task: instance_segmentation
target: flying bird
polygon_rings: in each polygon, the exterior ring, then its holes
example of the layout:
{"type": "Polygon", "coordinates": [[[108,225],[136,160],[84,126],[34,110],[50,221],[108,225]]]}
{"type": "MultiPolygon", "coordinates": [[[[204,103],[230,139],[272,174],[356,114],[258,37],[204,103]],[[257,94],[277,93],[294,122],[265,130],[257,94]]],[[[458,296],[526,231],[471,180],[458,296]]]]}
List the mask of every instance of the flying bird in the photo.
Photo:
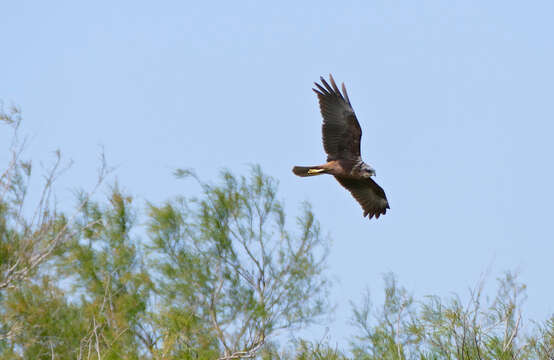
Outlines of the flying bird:
{"type": "Polygon", "coordinates": [[[324,78],[320,76],[321,84],[315,83],[313,90],[317,95],[323,120],[322,129],[322,138],[324,149],[328,156],[326,164],[308,167],[298,166],[293,167],[293,173],[301,177],[306,177],[327,174],[333,175],[338,182],[349,191],[362,208],[364,217],[368,215],[370,220],[374,215],[376,219],[390,208],[384,190],[370,177],[375,176],[375,170],[363,161],[360,154],[360,143],[362,131],[350,102],[344,83],[342,85],[342,94],[332,76],[329,75],[330,85],[324,78]]]}

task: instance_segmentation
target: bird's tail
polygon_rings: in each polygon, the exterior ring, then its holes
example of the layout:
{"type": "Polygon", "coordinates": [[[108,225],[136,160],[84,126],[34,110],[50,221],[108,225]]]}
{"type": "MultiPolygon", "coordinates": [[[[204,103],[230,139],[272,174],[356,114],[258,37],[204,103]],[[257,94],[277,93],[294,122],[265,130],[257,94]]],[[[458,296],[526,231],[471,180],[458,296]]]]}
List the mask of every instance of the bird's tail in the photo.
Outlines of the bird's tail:
{"type": "Polygon", "coordinates": [[[301,177],[305,177],[319,175],[325,174],[328,170],[322,167],[324,166],[313,166],[309,167],[295,166],[292,170],[294,174],[301,177]]]}

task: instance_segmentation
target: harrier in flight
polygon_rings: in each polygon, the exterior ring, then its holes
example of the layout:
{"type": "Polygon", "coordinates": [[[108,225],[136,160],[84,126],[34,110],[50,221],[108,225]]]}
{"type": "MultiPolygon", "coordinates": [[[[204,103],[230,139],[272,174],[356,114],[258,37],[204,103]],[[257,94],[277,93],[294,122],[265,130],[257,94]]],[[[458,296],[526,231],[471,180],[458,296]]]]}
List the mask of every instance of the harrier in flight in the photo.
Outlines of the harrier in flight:
{"type": "Polygon", "coordinates": [[[321,76],[321,84],[315,83],[317,88],[313,89],[318,97],[323,120],[322,129],[322,137],[324,149],[328,156],[326,164],[307,167],[295,166],[292,172],[298,176],[305,177],[326,174],[332,174],[338,182],[350,192],[363,209],[363,217],[369,215],[369,219],[385,214],[389,206],[384,190],[370,177],[375,176],[375,170],[370,166],[362,161],[360,153],[360,143],[362,131],[350,102],[345,86],[342,83],[342,93],[338,88],[332,76],[329,74],[330,84],[321,76]]]}

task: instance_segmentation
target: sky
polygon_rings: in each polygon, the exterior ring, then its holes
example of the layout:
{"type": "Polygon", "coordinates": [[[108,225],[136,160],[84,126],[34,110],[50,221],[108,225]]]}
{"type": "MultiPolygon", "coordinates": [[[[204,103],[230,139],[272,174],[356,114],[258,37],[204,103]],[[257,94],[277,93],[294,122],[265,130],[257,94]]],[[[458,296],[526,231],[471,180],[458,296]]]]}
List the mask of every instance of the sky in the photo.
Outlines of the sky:
{"type": "MultiPolygon", "coordinates": [[[[526,317],[540,321],[554,313],[554,242],[552,229],[554,129],[554,41],[554,2],[476,1],[287,1],[271,2],[249,1],[117,1],[19,1],[2,3],[0,74],[0,100],[20,106],[24,117],[23,131],[31,135],[27,156],[47,164],[58,147],[75,165],[59,180],[58,197],[62,204],[70,204],[75,184],[91,188],[102,147],[121,187],[142,201],[161,202],[178,194],[195,195],[199,190],[195,182],[173,178],[175,168],[193,168],[203,179],[214,179],[223,167],[243,175],[251,164],[260,164],[266,173],[280,180],[279,193],[291,214],[297,213],[301,201],[310,201],[323,229],[332,239],[328,273],[336,282],[330,295],[337,306],[330,330],[332,341],[342,342],[349,333],[350,300],[358,301],[367,287],[380,303],[384,273],[394,272],[403,286],[416,296],[466,294],[486,271],[490,289],[505,270],[517,271],[527,287],[526,317]],[[361,208],[332,177],[298,178],[291,173],[292,165],[314,165],[326,161],[321,142],[321,120],[312,82],[331,73],[338,82],[344,82],[363,131],[362,157],[377,170],[376,181],[385,189],[392,209],[378,220],[363,219],[361,208]]],[[[6,127],[0,130],[0,143],[8,140],[6,127]]],[[[315,335],[322,329],[308,329],[315,335]]]]}

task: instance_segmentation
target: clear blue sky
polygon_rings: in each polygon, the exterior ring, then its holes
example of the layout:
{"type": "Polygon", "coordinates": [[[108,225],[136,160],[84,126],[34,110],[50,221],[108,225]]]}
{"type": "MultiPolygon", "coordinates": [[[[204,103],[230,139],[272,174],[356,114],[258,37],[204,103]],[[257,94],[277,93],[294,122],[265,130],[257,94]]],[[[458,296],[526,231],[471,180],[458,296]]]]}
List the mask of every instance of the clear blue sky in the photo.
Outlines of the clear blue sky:
{"type": "Polygon", "coordinates": [[[416,295],[463,293],[490,267],[489,286],[505,270],[518,270],[528,287],[527,316],[542,320],[554,312],[553,166],[554,102],[554,1],[448,1],[283,1],[157,2],[125,1],[9,1],[2,4],[0,74],[0,99],[21,105],[25,119],[24,130],[33,135],[28,155],[46,161],[50,151],[59,148],[76,163],[63,179],[59,199],[70,199],[72,186],[92,184],[100,145],[104,146],[110,163],[118,166],[116,176],[129,193],[157,203],[176,194],[193,194],[198,190],[191,182],[175,180],[170,173],[177,167],[195,168],[202,177],[212,179],[223,166],[244,174],[250,163],[260,163],[265,171],[280,180],[280,194],[293,212],[301,200],[311,200],[318,218],[334,240],[329,260],[330,274],[338,280],[332,294],[338,306],[331,336],[339,342],[348,331],[349,301],[359,299],[365,286],[380,298],[382,273],[394,271],[402,284],[416,295]],[[391,204],[390,213],[376,221],[365,220],[357,203],[330,177],[299,179],[290,172],[293,165],[321,163],[325,158],[320,139],[320,117],[311,82],[331,72],[339,82],[345,82],[363,130],[362,155],[377,171],[377,181],[385,188],[391,204]]]}

